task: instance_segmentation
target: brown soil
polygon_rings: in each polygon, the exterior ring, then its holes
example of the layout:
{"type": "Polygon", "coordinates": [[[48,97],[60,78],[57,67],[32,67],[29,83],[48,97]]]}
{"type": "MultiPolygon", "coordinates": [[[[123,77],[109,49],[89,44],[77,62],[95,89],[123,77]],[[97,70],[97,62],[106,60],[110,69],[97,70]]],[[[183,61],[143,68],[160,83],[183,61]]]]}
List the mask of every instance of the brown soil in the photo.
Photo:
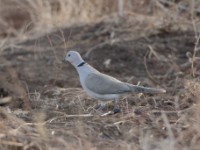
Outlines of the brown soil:
{"type": "MultiPolygon", "coordinates": [[[[200,135],[194,125],[199,120],[195,120],[196,110],[194,107],[198,102],[193,87],[198,80],[200,65],[198,59],[194,63],[194,71],[189,61],[192,57],[196,39],[193,31],[172,30],[170,31],[158,30],[155,32],[143,28],[142,26],[140,30],[136,29],[136,24],[131,24],[122,19],[116,22],[101,22],[96,24],[70,27],[57,32],[52,33],[37,39],[28,41],[7,49],[2,54],[0,60],[1,85],[0,90],[2,97],[11,96],[13,99],[9,106],[11,113],[7,113],[7,108],[0,108],[0,118],[1,122],[0,127],[5,128],[5,130],[0,131],[1,142],[0,149],[21,149],[25,148],[32,149],[115,149],[146,149],[163,149],[172,146],[176,148],[197,149],[200,144],[200,135]],[[96,102],[86,95],[80,86],[78,75],[75,70],[70,64],[61,62],[66,52],[66,50],[74,49],[80,52],[86,61],[100,71],[127,82],[152,87],[161,87],[167,90],[167,94],[145,95],[130,95],[120,101],[121,113],[104,117],[94,113],[94,116],[80,116],[83,114],[88,114],[96,102]],[[63,42],[62,32],[67,42],[63,42]],[[195,76],[191,76],[193,71],[195,76]],[[81,115],[79,116],[69,116],[71,115],[81,115]]],[[[108,108],[105,111],[111,110],[112,104],[108,104],[108,108]]],[[[199,52],[195,55],[198,56],[199,52]]]]}

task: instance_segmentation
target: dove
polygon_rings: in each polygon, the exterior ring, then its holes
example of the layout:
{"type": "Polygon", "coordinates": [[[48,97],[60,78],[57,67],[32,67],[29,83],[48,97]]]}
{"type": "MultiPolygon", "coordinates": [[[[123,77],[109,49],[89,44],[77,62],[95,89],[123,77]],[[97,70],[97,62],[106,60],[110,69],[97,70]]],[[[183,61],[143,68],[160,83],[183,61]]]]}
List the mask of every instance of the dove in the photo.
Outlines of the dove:
{"type": "Polygon", "coordinates": [[[89,96],[93,98],[98,100],[99,104],[96,108],[97,110],[102,111],[102,110],[105,106],[107,101],[112,101],[114,102],[114,106],[113,113],[121,112],[118,106],[118,101],[122,96],[133,93],[164,93],[167,91],[163,89],[162,89],[146,87],[134,85],[129,83],[123,82],[113,77],[100,72],[96,69],[94,68],[84,61],[79,53],[75,51],[68,51],[68,52],[64,58],[65,63],[66,62],[70,62],[75,68],[78,73],[80,81],[80,83],[82,87],[89,96]]]}

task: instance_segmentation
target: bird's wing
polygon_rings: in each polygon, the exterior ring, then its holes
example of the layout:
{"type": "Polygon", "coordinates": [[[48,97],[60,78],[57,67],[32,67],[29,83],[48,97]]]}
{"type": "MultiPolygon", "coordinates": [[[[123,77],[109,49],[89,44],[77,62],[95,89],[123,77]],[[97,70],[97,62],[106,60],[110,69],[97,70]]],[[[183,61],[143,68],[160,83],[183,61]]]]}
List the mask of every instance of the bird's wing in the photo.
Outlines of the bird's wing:
{"type": "Polygon", "coordinates": [[[95,93],[104,95],[105,94],[121,94],[131,92],[131,90],[129,86],[128,86],[124,83],[110,76],[100,73],[92,73],[88,75],[85,81],[85,84],[86,88],[87,88],[95,93]]]}

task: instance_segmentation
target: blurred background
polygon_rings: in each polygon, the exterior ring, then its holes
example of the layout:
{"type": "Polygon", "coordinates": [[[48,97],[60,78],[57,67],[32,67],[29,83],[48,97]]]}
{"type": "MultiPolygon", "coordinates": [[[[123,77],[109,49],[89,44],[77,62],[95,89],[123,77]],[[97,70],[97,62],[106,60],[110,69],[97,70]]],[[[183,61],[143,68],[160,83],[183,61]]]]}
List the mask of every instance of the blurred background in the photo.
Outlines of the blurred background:
{"type": "Polygon", "coordinates": [[[0,10],[1,14],[1,19],[0,26],[1,28],[0,33],[1,37],[8,37],[18,36],[22,34],[31,32],[34,36],[41,35],[41,31],[43,34],[50,30],[68,26],[84,24],[85,23],[93,23],[102,20],[114,20],[117,16],[122,17],[126,20],[129,18],[134,19],[136,18],[141,20],[145,17],[149,18],[152,17],[158,18],[151,22],[153,22],[162,28],[162,23],[167,24],[182,23],[189,24],[193,22],[198,27],[199,5],[200,1],[196,0],[189,1],[187,0],[153,0],[149,1],[145,0],[138,1],[132,0],[112,0],[108,1],[104,0],[100,1],[90,0],[45,0],[36,0],[32,1],[26,0],[18,1],[10,0],[8,1],[4,0],[0,0],[1,6],[2,6],[0,10]]]}
{"type": "MultiPolygon", "coordinates": [[[[163,149],[199,149],[200,143],[199,123],[200,119],[199,104],[199,97],[200,87],[199,80],[200,70],[199,53],[200,9],[200,0],[0,0],[0,149],[104,149],[134,149],[138,150],[163,149]],[[166,89],[167,93],[163,95],[148,95],[138,94],[125,97],[120,103],[122,112],[113,116],[101,117],[95,113],[94,108],[96,102],[86,95],[80,85],[76,71],[70,64],[61,62],[68,50],[77,50],[87,62],[102,72],[113,76],[123,81],[144,86],[162,88],[166,89]]],[[[113,106],[109,103],[107,111],[113,106]]]]}

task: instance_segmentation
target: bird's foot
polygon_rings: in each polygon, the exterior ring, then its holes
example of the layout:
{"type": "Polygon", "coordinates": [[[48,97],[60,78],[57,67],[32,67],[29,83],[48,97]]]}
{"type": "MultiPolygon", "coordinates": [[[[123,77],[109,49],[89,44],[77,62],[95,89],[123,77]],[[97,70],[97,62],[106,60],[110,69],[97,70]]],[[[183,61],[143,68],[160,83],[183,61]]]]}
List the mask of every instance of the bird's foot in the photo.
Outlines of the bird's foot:
{"type": "Polygon", "coordinates": [[[97,106],[93,107],[93,111],[94,110],[99,114],[102,116],[112,115],[120,112],[120,108],[117,106],[114,107],[113,110],[106,113],[103,112],[103,110],[105,107],[105,105],[99,104],[100,105],[95,105],[97,106]]]}
{"type": "Polygon", "coordinates": [[[120,109],[118,108],[114,108],[113,110],[106,113],[104,113],[100,116],[103,116],[112,115],[120,112],[120,109]]]}
{"type": "Polygon", "coordinates": [[[94,109],[96,110],[100,109],[101,105],[102,104],[99,104],[95,106],[94,109]]]}
{"type": "Polygon", "coordinates": [[[120,112],[120,108],[116,107],[118,108],[114,108],[112,111],[113,114],[119,113],[120,112]]]}
{"type": "Polygon", "coordinates": [[[114,102],[114,107],[112,111],[111,110],[112,114],[114,114],[121,112],[120,111],[119,105],[118,104],[118,100],[116,100],[112,101],[114,102]]]}
{"type": "Polygon", "coordinates": [[[105,107],[105,103],[102,101],[99,102],[101,103],[96,106],[95,107],[96,110],[102,112],[103,112],[103,110],[105,107]]]}
{"type": "Polygon", "coordinates": [[[96,109],[95,110],[101,114],[103,113],[103,109],[106,107],[101,105],[96,109]]]}

